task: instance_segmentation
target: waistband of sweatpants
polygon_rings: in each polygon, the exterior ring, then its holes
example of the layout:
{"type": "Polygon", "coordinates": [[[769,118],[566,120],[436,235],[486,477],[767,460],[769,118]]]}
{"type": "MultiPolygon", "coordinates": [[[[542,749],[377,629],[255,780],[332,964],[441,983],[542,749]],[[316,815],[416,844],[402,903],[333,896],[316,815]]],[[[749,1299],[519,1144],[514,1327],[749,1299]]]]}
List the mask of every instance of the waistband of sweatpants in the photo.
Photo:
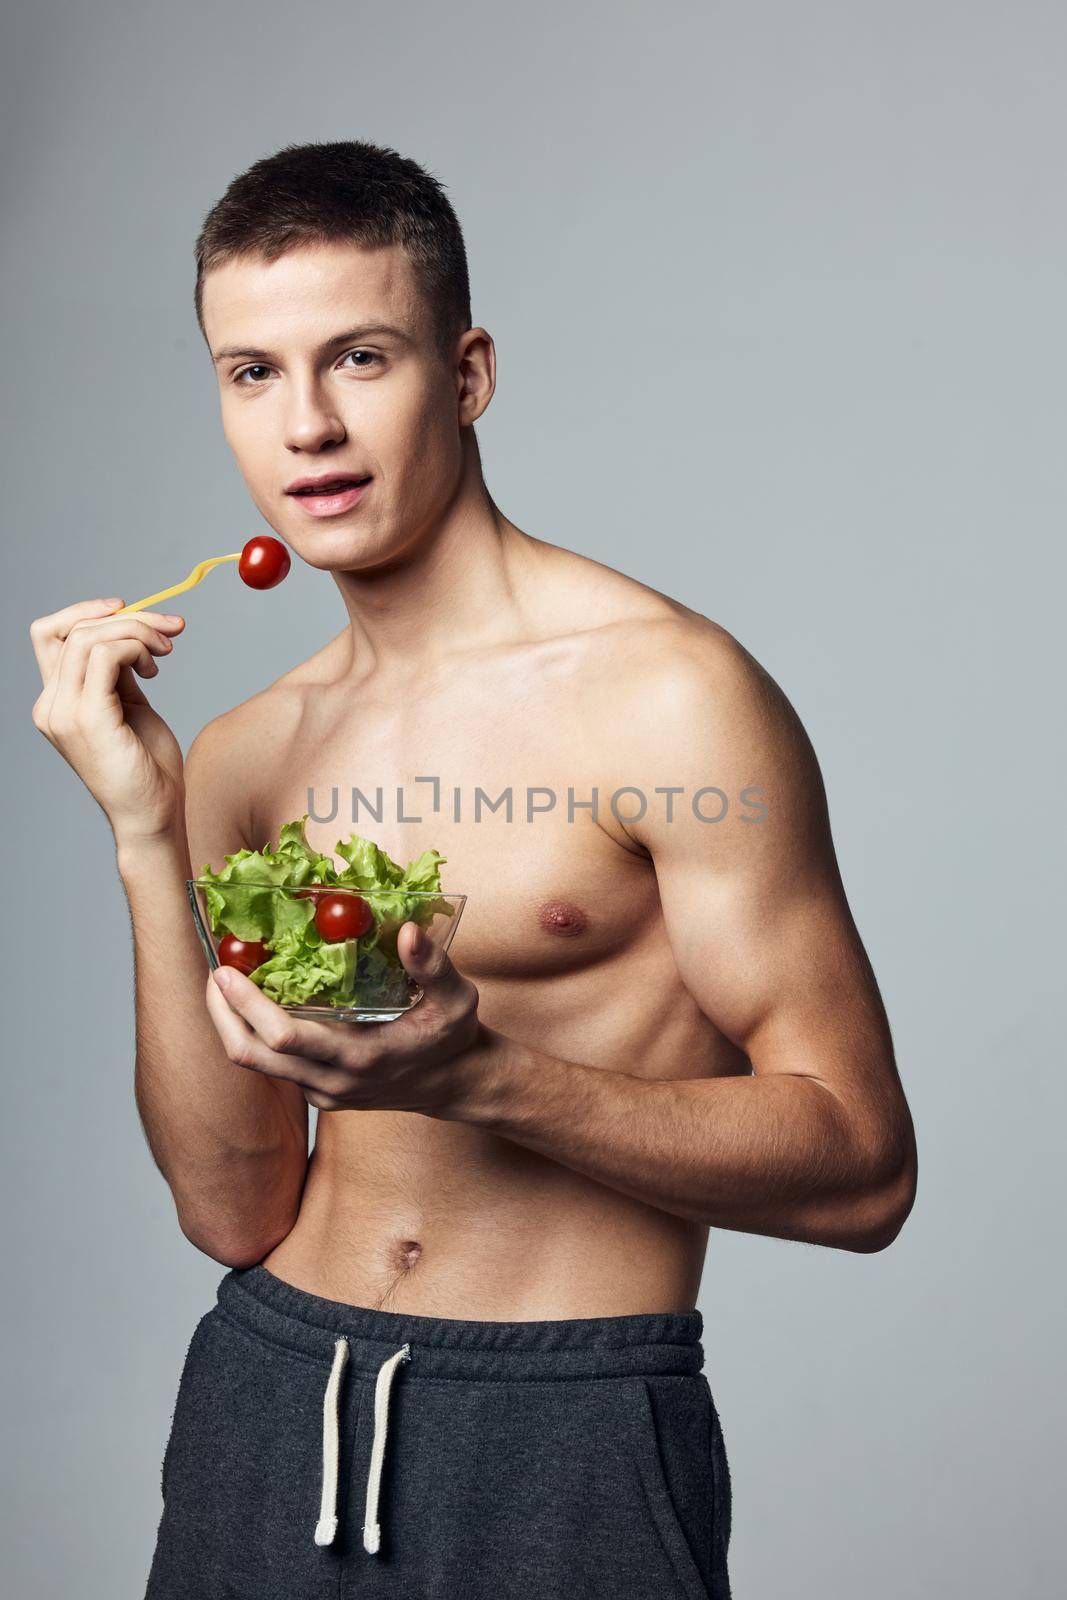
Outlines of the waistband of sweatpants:
{"type": "Polygon", "coordinates": [[[410,1347],[408,1375],[473,1380],[536,1380],[664,1374],[699,1374],[704,1363],[702,1314],[697,1310],[534,1321],[487,1321],[433,1317],[352,1305],[318,1296],[285,1282],[262,1265],[231,1269],[217,1286],[217,1308],[223,1316],[267,1342],[317,1360],[329,1369],[338,1337],[348,1339],[350,1363],[356,1371],[374,1377],[388,1357],[407,1343],[410,1347]]]}

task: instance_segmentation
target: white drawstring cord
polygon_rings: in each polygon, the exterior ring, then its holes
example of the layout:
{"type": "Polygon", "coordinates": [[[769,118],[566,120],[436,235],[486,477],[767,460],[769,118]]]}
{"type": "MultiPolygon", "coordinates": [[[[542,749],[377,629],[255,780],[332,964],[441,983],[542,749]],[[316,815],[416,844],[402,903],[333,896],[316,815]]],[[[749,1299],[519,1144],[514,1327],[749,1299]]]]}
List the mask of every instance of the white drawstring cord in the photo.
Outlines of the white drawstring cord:
{"type": "MultiPolygon", "coordinates": [[[[336,1511],[339,1443],[338,1402],[341,1374],[350,1353],[347,1339],[335,1339],[334,1358],[323,1401],[323,1475],[320,1514],[313,1538],[317,1546],[332,1544],[338,1525],[336,1511]]],[[[410,1346],[406,1344],[383,1363],[377,1376],[374,1405],[375,1423],[367,1490],[365,1521],[363,1533],[365,1550],[373,1554],[379,1550],[381,1529],[377,1519],[380,1484],[388,1420],[388,1402],[393,1375],[400,1360],[410,1360],[410,1346]]]]}
{"type": "Polygon", "coordinates": [[[374,1402],[375,1422],[367,1491],[363,1539],[365,1549],[372,1554],[379,1551],[381,1529],[378,1520],[378,1502],[388,1420],[388,1407],[390,1388],[395,1371],[401,1360],[410,1360],[410,1346],[406,1344],[382,1364],[377,1377],[374,1402]]]}
{"type": "Polygon", "coordinates": [[[338,1394],[342,1370],[349,1356],[349,1346],[346,1339],[338,1338],[335,1342],[334,1359],[324,1397],[323,1414],[323,1476],[320,1515],[315,1531],[314,1539],[316,1544],[322,1546],[332,1543],[337,1527],[336,1503],[338,1470],[338,1394]]]}

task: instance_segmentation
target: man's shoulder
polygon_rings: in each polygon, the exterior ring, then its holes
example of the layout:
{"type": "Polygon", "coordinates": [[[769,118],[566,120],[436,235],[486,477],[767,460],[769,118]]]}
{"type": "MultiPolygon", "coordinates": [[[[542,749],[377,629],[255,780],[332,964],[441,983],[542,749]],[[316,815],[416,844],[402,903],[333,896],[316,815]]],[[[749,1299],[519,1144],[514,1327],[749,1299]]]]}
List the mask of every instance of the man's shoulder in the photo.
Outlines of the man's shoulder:
{"type": "Polygon", "coordinates": [[[553,607],[553,615],[586,644],[591,658],[600,657],[614,676],[621,672],[624,679],[691,672],[700,675],[726,670],[733,659],[739,666],[748,653],[728,631],[712,619],[638,579],[585,555],[553,547],[552,582],[542,593],[553,607]]]}
{"type": "Polygon", "coordinates": [[[591,742],[629,767],[645,763],[656,769],[684,758],[749,760],[758,755],[769,763],[775,751],[798,737],[798,718],[782,690],[757,658],[724,625],[678,600],[607,566],[568,552],[568,559],[554,563],[555,574],[567,580],[567,601],[559,603],[551,649],[563,650],[573,680],[581,684],[581,706],[591,742]]]}
{"type": "Polygon", "coordinates": [[[664,753],[676,747],[691,748],[698,743],[717,750],[773,747],[803,734],[794,708],[772,675],[733,633],[714,619],[643,585],[633,584],[638,596],[619,591],[617,613],[592,622],[582,635],[584,679],[599,718],[626,734],[627,740],[664,753]]]}
{"type": "MultiPolygon", "coordinates": [[[[651,796],[669,785],[690,797],[714,785],[733,803],[746,793],[769,797],[794,824],[781,838],[812,853],[825,848],[826,800],[819,763],[807,731],[787,695],[763,664],[723,625],[665,596],[660,610],[622,617],[588,634],[604,670],[590,674],[583,684],[593,684],[584,709],[591,739],[613,780],[651,796]]],[[[654,825],[664,817],[663,807],[648,801],[648,820],[627,822],[626,829],[633,841],[654,852],[664,844],[654,825]]],[[[679,815],[696,818],[696,833],[681,826],[667,831],[678,847],[707,834],[710,817],[682,805],[679,815]]],[[[731,837],[739,847],[751,830],[739,829],[731,837]]]]}
{"type": "Polygon", "coordinates": [[[736,710],[739,702],[751,699],[773,682],[762,666],[727,628],[713,619],[661,594],[650,601],[645,593],[638,604],[621,609],[617,616],[591,627],[588,634],[590,654],[598,657],[604,669],[604,682],[613,685],[618,696],[632,703],[637,700],[658,711],[669,708],[678,714],[710,702],[721,705],[728,697],[736,710]]]}
{"type": "Polygon", "coordinates": [[[603,652],[626,683],[636,681],[648,688],[660,683],[676,693],[687,684],[695,689],[702,685],[712,687],[730,672],[742,673],[750,661],[758,671],[758,666],[727,629],[706,616],[678,607],[664,607],[659,613],[625,617],[601,630],[603,652]]]}
{"type": "Polygon", "coordinates": [[[308,691],[317,683],[329,682],[330,663],[344,639],[341,633],[305,660],[296,664],[234,706],[219,713],[204,724],[192,742],[186,760],[208,753],[214,758],[231,753],[234,760],[240,760],[247,751],[258,749],[261,755],[265,737],[277,748],[287,734],[298,727],[308,691]]]}

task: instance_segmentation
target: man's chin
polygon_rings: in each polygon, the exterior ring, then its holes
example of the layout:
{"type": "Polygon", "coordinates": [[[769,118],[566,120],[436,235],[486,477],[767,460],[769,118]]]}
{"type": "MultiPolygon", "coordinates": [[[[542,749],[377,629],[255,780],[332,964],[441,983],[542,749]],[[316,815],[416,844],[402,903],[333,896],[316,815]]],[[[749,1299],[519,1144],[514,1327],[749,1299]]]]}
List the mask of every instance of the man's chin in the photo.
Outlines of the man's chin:
{"type": "Polygon", "coordinates": [[[338,526],[329,535],[324,528],[320,539],[309,539],[305,531],[299,540],[291,538],[287,541],[295,554],[307,565],[320,571],[338,574],[378,570],[410,561],[412,553],[411,541],[397,540],[390,542],[360,529],[345,528],[338,526]]]}

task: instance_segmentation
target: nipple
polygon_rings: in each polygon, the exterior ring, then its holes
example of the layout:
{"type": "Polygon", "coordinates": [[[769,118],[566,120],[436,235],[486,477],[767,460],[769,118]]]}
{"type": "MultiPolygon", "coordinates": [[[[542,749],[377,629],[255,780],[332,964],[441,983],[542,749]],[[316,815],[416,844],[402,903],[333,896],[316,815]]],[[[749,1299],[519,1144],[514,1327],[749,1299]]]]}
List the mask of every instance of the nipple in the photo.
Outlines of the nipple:
{"type": "Polygon", "coordinates": [[[544,931],[563,936],[572,936],[579,935],[585,931],[588,924],[587,916],[580,906],[566,901],[551,901],[542,904],[539,908],[538,915],[539,924],[544,931]]]}

